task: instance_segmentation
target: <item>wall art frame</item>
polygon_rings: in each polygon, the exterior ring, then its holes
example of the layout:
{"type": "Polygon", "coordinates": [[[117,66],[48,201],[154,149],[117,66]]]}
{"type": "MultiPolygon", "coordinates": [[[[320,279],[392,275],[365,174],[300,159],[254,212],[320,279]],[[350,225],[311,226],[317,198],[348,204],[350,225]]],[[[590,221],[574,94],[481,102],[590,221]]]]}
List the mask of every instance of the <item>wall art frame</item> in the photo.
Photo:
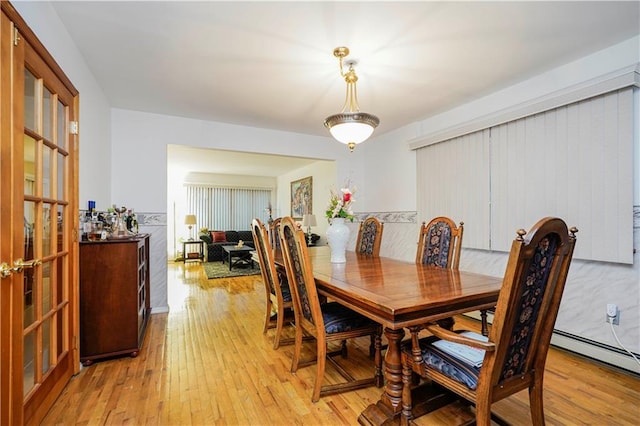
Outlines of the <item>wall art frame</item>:
{"type": "Polygon", "coordinates": [[[304,214],[312,214],[313,210],[312,208],[313,192],[313,180],[311,176],[300,179],[291,182],[291,190],[290,194],[291,200],[291,217],[296,220],[301,220],[304,214]]]}

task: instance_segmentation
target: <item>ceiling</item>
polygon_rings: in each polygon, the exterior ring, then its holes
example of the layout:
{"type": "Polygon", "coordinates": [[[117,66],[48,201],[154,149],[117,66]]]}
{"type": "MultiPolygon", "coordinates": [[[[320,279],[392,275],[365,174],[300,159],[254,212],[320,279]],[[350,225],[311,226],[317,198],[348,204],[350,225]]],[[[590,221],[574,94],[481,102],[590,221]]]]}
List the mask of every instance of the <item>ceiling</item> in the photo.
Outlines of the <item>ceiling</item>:
{"type": "Polygon", "coordinates": [[[282,2],[158,1],[56,1],[52,4],[113,107],[315,135],[328,135],[322,120],[342,109],[346,87],[332,53],[336,46],[348,46],[356,63],[360,109],[380,117],[379,133],[387,132],[480,97],[629,38],[640,33],[640,2],[579,2],[481,2],[402,1],[382,2],[286,1],[282,2]]]}
{"type": "MultiPolygon", "coordinates": [[[[375,134],[385,133],[504,88],[629,38],[640,33],[640,1],[492,2],[393,1],[389,2],[287,1],[281,2],[251,1],[52,1],[52,5],[87,62],[112,107],[328,137],[323,119],[341,110],[347,89],[332,49],[346,45],[352,52],[346,59],[356,61],[360,110],[377,115],[382,121],[375,134]]],[[[238,162],[236,152],[174,150],[171,158],[181,164],[187,159],[190,171],[275,176],[305,165],[306,159],[278,162],[274,156],[250,155],[238,162]],[[238,170],[241,163],[247,171],[238,170]]]]}

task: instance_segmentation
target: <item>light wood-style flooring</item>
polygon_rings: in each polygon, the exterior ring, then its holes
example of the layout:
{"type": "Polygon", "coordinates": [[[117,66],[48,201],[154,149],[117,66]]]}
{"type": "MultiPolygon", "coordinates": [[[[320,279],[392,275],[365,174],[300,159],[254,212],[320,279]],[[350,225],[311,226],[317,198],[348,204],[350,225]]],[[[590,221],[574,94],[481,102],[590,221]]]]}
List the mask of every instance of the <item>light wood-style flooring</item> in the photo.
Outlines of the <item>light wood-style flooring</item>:
{"type": "MultiPolygon", "coordinates": [[[[98,362],[83,369],[68,385],[42,423],[49,425],[355,425],[361,410],[379,398],[381,390],[376,387],[325,397],[315,404],[310,400],[316,366],[301,368],[295,376],[290,373],[291,345],[272,350],[273,329],[262,335],[265,295],[260,276],[207,280],[199,263],[169,264],[169,313],[152,315],[142,351],[136,359],[127,357],[98,362]]],[[[640,379],[557,349],[550,350],[545,377],[545,416],[548,425],[640,425],[640,379]]],[[[528,394],[524,391],[495,405],[495,411],[515,425],[530,425],[528,394]]],[[[471,415],[463,405],[454,404],[416,420],[417,425],[451,425],[470,419],[471,415]]],[[[372,363],[368,358],[368,337],[350,344],[346,365],[364,377],[370,375],[372,363]]],[[[313,354],[315,341],[305,343],[307,357],[313,354]]],[[[339,378],[328,364],[328,382],[339,378]]],[[[477,327],[476,321],[461,319],[457,323],[477,327]]]]}

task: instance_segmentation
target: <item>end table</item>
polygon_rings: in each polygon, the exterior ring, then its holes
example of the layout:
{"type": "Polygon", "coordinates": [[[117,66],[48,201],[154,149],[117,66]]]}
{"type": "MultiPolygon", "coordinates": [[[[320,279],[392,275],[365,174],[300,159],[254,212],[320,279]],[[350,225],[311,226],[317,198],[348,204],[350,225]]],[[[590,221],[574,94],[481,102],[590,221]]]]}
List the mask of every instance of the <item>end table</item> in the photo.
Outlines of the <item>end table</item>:
{"type": "Polygon", "coordinates": [[[183,249],[183,258],[185,263],[192,260],[197,261],[204,261],[204,241],[200,240],[194,240],[190,241],[182,241],[183,249]],[[197,251],[192,251],[194,250],[193,246],[197,246],[197,251]],[[192,246],[188,249],[191,251],[187,252],[187,246],[192,246]]]}

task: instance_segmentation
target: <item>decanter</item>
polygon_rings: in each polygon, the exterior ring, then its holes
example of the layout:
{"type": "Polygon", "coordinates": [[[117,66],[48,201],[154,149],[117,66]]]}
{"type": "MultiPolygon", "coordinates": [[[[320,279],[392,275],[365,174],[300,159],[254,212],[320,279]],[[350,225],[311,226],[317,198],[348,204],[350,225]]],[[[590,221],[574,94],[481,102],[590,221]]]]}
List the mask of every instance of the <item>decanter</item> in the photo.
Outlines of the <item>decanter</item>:
{"type": "Polygon", "coordinates": [[[111,238],[128,238],[132,236],[132,233],[127,229],[123,215],[127,210],[127,208],[123,206],[119,208],[114,206],[114,210],[116,214],[116,221],[114,225],[113,224],[113,229],[111,234],[111,238]]]}

